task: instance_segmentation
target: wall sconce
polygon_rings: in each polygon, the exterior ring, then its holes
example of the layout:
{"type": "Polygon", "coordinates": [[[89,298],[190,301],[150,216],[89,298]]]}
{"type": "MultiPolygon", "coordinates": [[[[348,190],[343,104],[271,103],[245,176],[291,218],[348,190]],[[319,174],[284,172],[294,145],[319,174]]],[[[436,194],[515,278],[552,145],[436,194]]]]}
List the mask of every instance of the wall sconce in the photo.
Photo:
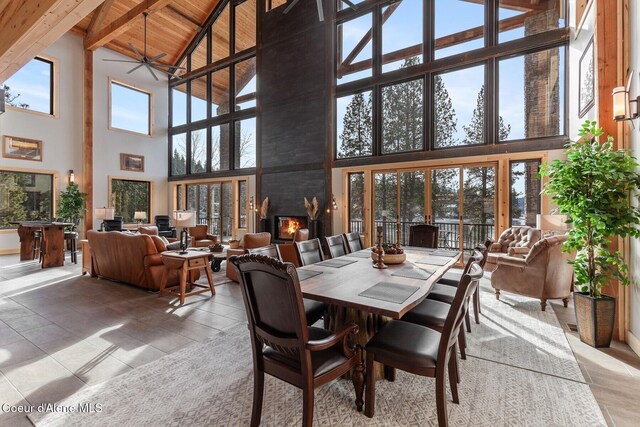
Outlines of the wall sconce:
{"type": "Polygon", "coordinates": [[[332,199],[332,209],[334,210],[338,210],[338,206],[334,194],[331,195],[332,199]]]}
{"type": "Polygon", "coordinates": [[[640,100],[640,96],[635,98],[630,98],[630,87],[632,82],[633,74],[632,72],[628,77],[627,87],[621,86],[614,88],[612,93],[613,103],[613,117],[615,121],[629,121],[638,117],[638,105],[640,100]]]}
{"type": "Polygon", "coordinates": [[[254,198],[255,197],[251,196],[249,202],[249,207],[250,211],[254,211],[254,198]]]}
{"type": "Polygon", "coordinates": [[[74,172],[73,170],[69,170],[68,175],[68,180],[69,184],[71,184],[75,183],[75,177],[74,172]]]}

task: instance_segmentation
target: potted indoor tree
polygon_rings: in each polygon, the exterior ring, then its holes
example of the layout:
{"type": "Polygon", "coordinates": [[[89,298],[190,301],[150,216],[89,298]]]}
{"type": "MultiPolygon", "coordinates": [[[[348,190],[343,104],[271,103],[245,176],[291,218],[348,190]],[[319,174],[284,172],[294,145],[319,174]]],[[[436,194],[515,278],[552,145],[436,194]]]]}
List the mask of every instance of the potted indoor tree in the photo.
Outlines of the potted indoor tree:
{"type": "Polygon", "coordinates": [[[550,178],[543,191],[552,196],[552,201],[557,205],[559,213],[567,215],[570,226],[568,238],[563,247],[565,251],[578,251],[573,264],[577,291],[573,295],[579,334],[582,341],[594,347],[609,347],[612,336],[615,314],[615,298],[602,294],[602,288],[611,280],[617,280],[624,285],[629,285],[628,268],[620,252],[611,250],[610,245],[618,237],[640,237],[640,210],[630,204],[630,194],[640,188],[640,176],[636,171],[638,162],[624,150],[614,149],[611,135],[602,145],[598,140],[603,133],[595,121],[586,121],[579,130],[580,139],[567,145],[566,160],[556,160],[552,163],[543,165],[540,174],[550,178]]]}
{"type": "Polygon", "coordinates": [[[57,213],[58,217],[71,221],[76,227],[79,221],[83,216],[86,198],[86,193],[80,191],[78,185],[72,182],[67,187],[65,191],[60,192],[57,213]]]}

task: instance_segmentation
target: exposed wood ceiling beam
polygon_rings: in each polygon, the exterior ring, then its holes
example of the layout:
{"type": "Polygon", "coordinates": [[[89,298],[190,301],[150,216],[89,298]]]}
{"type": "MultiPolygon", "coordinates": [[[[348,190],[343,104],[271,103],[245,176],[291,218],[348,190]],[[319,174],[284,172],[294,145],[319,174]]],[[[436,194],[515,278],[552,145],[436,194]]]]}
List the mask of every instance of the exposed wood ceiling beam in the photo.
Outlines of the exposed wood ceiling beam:
{"type": "Polygon", "coordinates": [[[87,29],[87,35],[93,36],[101,27],[114,1],[115,0],[105,0],[94,13],[91,21],[87,29]]]}
{"type": "Polygon", "coordinates": [[[151,14],[164,7],[173,0],[144,0],[125,14],[112,22],[92,36],[88,36],[85,40],[85,49],[94,50],[103,46],[129,29],[136,23],[135,19],[145,12],[151,14]]]}
{"type": "Polygon", "coordinates": [[[192,31],[199,32],[202,28],[199,22],[196,21],[171,5],[167,5],[166,10],[169,12],[181,22],[186,25],[190,27],[192,31]]]}
{"type": "MultiPolygon", "coordinates": [[[[558,0],[498,0],[500,8],[510,9],[511,10],[524,11],[539,10],[537,11],[546,10],[552,9],[554,8],[549,6],[549,2],[557,3],[558,0]]],[[[471,3],[481,4],[485,3],[485,0],[463,0],[463,1],[471,3]]]]}
{"type": "MultiPolygon", "coordinates": [[[[435,45],[436,49],[441,49],[484,37],[484,26],[479,26],[467,30],[441,37],[435,40],[435,45]]],[[[418,44],[413,46],[408,47],[383,55],[383,64],[389,63],[419,55],[422,53],[422,45],[418,44]]],[[[502,32],[514,29],[523,26],[526,19],[539,13],[536,11],[529,12],[499,21],[499,31],[502,32]]],[[[341,76],[351,73],[366,70],[372,68],[372,60],[370,59],[351,64],[342,63],[337,74],[341,76]]]]}
{"type": "Polygon", "coordinates": [[[103,0],[45,0],[1,1],[4,7],[0,11],[0,82],[4,82],[14,73],[71,29],[94,9],[101,4],[103,0]]]}

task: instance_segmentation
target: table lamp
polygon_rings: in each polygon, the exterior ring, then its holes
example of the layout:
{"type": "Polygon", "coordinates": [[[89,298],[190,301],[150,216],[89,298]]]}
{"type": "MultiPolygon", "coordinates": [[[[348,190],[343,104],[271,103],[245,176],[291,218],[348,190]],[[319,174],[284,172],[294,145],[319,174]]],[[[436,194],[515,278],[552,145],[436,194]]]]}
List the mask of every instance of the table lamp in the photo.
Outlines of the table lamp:
{"type": "Polygon", "coordinates": [[[569,228],[569,224],[566,223],[567,215],[548,215],[536,214],[536,228],[540,229],[543,235],[549,235],[562,234],[566,233],[567,229],[569,228]]]}
{"type": "Polygon", "coordinates": [[[134,216],[134,218],[137,222],[139,227],[140,225],[141,227],[143,220],[147,219],[146,211],[135,211],[134,216]]]}
{"type": "Polygon", "coordinates": [[[187,228],[196,226],[196,211],[173,211],[173,220],[174,226],[179,227],[183,227],[180,236],[180,240],[181,254],[185,254],[187,253],[186,249],[188,244],[188,237],[187,228]]]}
{"type": "Polygon", "coordinates": [[[100,208],[96,208],[95,211],[95,215],[97,220],[102,220],[101,226],[100,227],[100,231],[104,231],[104,220],[113,220],[114,218],[115,209],[113,208],[109,208],[104,207],[100,208]]]}

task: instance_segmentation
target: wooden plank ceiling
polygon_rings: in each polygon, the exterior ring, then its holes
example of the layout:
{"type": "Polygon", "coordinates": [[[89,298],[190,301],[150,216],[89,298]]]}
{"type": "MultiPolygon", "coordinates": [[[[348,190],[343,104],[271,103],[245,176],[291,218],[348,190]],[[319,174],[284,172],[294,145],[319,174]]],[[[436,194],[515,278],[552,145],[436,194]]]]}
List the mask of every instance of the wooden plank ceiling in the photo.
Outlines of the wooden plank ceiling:
{"type": "Polygon", "coordinates": [[[85,37],[85,47],[93,49],[103,46],[137,60],[135,53],[128,47],[129,42],[142,54],[144,49],[144,28],[142,12],[148,12],[147,33],[147,57],[151,58],[161,53],[167,54],[160,62],[166,64],[174,64],[189,45],[201,28],[220,0],[106,0],[103,5],[77,23],[72,31],[85,37]]]}

